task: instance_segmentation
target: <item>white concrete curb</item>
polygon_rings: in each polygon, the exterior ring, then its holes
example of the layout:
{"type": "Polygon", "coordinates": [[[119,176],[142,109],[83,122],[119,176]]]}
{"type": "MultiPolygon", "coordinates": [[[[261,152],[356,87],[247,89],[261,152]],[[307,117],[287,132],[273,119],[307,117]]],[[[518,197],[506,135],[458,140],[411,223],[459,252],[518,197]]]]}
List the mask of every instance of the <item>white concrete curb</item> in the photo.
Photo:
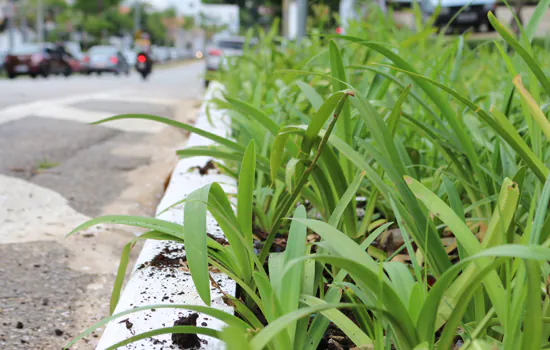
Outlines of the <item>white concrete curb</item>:
{"type": "MultiPolygon", "coordinates": [[[[131,276],[122,294],[115,313],[141,306],[157,304],[177,304],[204,305],[197,293],[189,273],[179,268],[156,268],[148,265],[162,250],[167,258],[180,258],[184,256],[183,245],[177,243],[148,240],[145,244],[139,256],[131,276]]],[[[159,215],[166,208],[183,199],[193,191],[211,182],[219,182],[226,192],[236,192],[236,185],[234,179],[224,175],[216,174],[200,175],[198,170],[193,168],[204,166],[211,158],[205,157],[195,157],[181,160],[174,171],[165,194],[157,209],[157,218],[181,224],[183,220],[183,210],[181,206],[175,207],[159,215]]],[[[173,326],[174,320],[192,313],[182,309],[156,309],[158,310],[141,312],[110,322],[107,326],[96,349],[102,350],[133,335],[160,328],[173,326]]],[[[194,126],[225,137],[230,133],[230,120],[220,111],[210,108],[207,116],[206,107],[207,102],[221,93],[222,85],[212,82],[205,95],[204,101],[194,126]]],[[[172,342],[170,334],[140,341],[121,348],[125,349],[179,349],[172,342]]],[[[213,276],[225,293],[235,295],[236,283],[221,273],[214,273],[213,276]]],[[[233,309],[223,302],[221,293],[217,289],[211,288],[213,307],[232,313],[233,309]]],[[[224,344],[218,340],[204,336],[199,336],[203,341],[202,349],[225,349],[224,344]]],[[[225,325],[217,320],[200,315],[197,324],[220,330],[225,325]]],[[[186,147],[210,145],[214,142],[192,133],[186,147]]],[[[218,237],[224,237],[214,219],[209,215],[206,220],[209,233],[218,237]]]]}

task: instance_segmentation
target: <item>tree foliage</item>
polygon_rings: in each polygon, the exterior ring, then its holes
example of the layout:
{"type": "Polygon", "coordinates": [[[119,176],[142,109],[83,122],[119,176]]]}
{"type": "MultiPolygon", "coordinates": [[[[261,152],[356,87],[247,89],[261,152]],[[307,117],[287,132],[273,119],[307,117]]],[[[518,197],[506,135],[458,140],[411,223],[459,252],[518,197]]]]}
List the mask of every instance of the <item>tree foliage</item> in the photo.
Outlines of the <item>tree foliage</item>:
{"type": "Polygon", "coordinates": [[[75,9],[79,10],[86,14],[98,14],[110,8],[119,6],[121,4],[122,0],[75,0],[73,5],[75,9]]]}

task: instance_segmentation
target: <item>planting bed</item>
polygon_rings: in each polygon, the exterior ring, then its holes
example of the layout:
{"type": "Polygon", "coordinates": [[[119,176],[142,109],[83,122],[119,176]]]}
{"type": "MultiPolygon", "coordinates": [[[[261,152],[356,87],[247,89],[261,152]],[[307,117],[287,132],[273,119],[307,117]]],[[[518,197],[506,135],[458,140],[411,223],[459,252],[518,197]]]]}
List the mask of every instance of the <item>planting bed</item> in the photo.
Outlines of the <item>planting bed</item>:
{"type": "MultiPolygon", "coordinates": [[[[199,305],[203,304],[196,291],[187,267],[184,244],[171,242],[150,240],[146,241],[129,280],[122,294],[115,311],[117,313],[137,307],[158,304],[178,304],[199,305]]],[[[196,157],[181,160],[173,173],[165,194],[157,210],[158,218],[168,221],[181,224],[183,219],[183,209],[181,205],[165,210],[198,188],[212,182],[219,182],[225,191],[233,192],[235,183],[232,178],[218,174],[216,169],[210,166],[209,157],[196,157]]],[[[193,313],[189,311],[174,309],[155,309],[125,316],[109,323],[106,328],[97,349],[103,349],[137,334],[163,327],[173,326],[176,321],[193,313]]],[[[211,109],[209,113],[212,123],[208,121],[204,104],[194,125],[226,138],[229,128],[227,121],[219,111],[211,109]]],[[[127,345],[125,349],[179,349],[173,343],[171,335],[162,335],[127,345]]],[[[212,276],[224,293],[235,295],[235,283],[220,273],[212,272],[212,276]]],[[[228,312],[233,312],[231,307],[227,306],[222,299],[223,295],[218,288],[212,287],[212,306],[228,312]]],[[[221,329],[223,322],[199,314],[196,322],[198,326],[205,326],[216,329],[221,329]]],[[[216,349],[223,346],[218,340],[205,336],[200,336],[201,349],[216,349]]],[[[223,234],[212,217],[208,216],[207,221],[208,232],[214,237],[223,239],[223,234]]],[[[188,146],[207,146],[212,142],[192,133],[188,141],[188,146]]],[[[205,96],[205,103],[219,93],[220,85],[212,83],[205,96]]],[[[188,342],[176,336],[176,341],[183,344],[188,342]]]]}
{"type": "MultiPolygon", "coordinates": [[[[548,105],[550,82],[540,64],[548,54],[530,42],[550,0],[544,0],[519,41],[490,13],[489,19],[508,46],[494,49],[482,45],[472,48],[465,45],[466,35],[450,42],[442,36],[434,37],[429,22],[413,31],[393,25],[391,19],[373,10],[367,19],[350,27],[347,36],[312,36],[297,43],[279,43],[276,22],[269,32],[260,31],[258,45],[233,58],[215,75],[223,84],[224,96],[218,100],[211,89],[207,97],[218,110],[203,109],[196,128],[159,117],[138,115],[116,116],[102,122],[127,118],[156,120],[208,138],[212,143],[193,135],[186,149],[176,152],[182,158],[159,209],[158,218],[103,216],[79,226],[76,231],[104,222],[136,226],[150,230],[140,237],[185,243],[185,254],[180,244],[148,242],[116,311],[153,303],[169,304],[138,316],[122,317],[107,328],[102,345],[132,336],[155,339],[138,343],[144,348],[169,348],[171,338],[184,346],[217,347],[222,344],[203,335],[223,340],[228,350],[317,350],[353,348],[394,349],[550,349],[550,299],[547,292],[550,255],[550,169],[548,105]],[[191,312],[162,311],[177,303],[198,304],[203,302],[216,308],[186,307],[215,317],[227,326],[191,312]],[[184,198],[183,209],[161,210],[184,198]],[[234,283],[216,272],[212,287],[212,266],[229,276],[234,283]],[[200,336],[174,336],[175,331],[200,336]]],[[[119,283],[115,285],[113,301],[118,301],[119,283]]]]}

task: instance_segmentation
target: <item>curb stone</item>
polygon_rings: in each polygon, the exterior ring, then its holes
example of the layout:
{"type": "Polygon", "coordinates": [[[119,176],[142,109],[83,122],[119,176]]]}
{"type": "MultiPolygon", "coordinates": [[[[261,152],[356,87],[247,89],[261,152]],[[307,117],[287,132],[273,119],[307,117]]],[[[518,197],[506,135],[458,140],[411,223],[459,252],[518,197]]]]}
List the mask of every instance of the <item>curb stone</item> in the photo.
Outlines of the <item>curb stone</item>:
{"type": "MultiPolygon", "coordinates": [[[[195,288],[189,273],[180,267],[157,267],[153,260],[160,256],[172,262],[186,258],[183,245],[171,242],[149,240],[145,243],[121,296],[115,311],[117,313],[137,307],[158,304],[175,304],[204,305],[195,288]]],[[[209,173],[201,176],[197,168],[205,166],[211,158],[207,157],[195,157],[180,160],[173,173],[165,194],[157,208],[157,218],[180,224],[183,222],[183,206],[176,206],[162,213],[167,208],[186,197],[193,191],[209,183],[218,182],[226,192],[236,192],[236,184],[233,178],[223,175],[209,173]]],[[[102,350],[134,335],[160,328],[171,327],[178,318],[193,313],[182,309],[158,309],[154,311],[145,311],[125,316],[113,321],[108,324],[96,349],[102,350]]],[[[220,136],[227,137],[230,133],[230,121],[224,112],[210,108],[206,110],[208,102],[215,97],[220,97],[223,86],[213,81],[205,94],[204,101],[198,114],[195,126],[220,136]]],[[[170,333],[127,345],[121,349],[179,349],[172,342],[170,333]]],[[[214,279],[225,293],[235,295],[237,284],[222,273],[211,273],[214,279]]],[[[212,287],[212,307],[232,313],[234,309],[223,302],[221,292],[212,287]]],[[[196,325],[221,330],[225,323],[200,314],[196,325]]],[[[224,349],[225,345],[220,340],[200,335],[203,344],[200,349],[224,349]]],[[[211,145],[213,142],[195,134],[191,134],[186,147],[211,145]]],[[[207,213],[207,231],[215,237],[224,237],[212,216],[207,213]]]]}

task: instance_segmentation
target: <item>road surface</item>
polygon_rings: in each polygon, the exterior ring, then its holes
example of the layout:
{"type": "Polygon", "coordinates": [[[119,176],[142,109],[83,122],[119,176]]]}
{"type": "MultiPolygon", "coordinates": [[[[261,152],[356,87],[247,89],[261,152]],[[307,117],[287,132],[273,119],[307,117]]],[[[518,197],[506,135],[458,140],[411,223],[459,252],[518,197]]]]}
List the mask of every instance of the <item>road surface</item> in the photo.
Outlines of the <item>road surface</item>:
{"type": "MultiPolygon", "coordinates": [[[[180,66],[155,71],[148,82],[143,82],[136,73],[129,77],[99,76],[76,76],[65,78],[0,80],[0,349],[18,349],[33,350],[60,349],[71,337],[108,314],[109,297],[122,248],[137,233],[135,229],[103,226],[73,237],[62,238],[72,229],[89,218],[109,214],[143,215],[152,216],[170,173],[177,160],[174,151],[184,144],[186,135],[179,131],[146,121],[124,121],[94,127],[87,123],[117,114],[130,113],[147,113],[188,121],[193,118],[202,94],[202,63],[191,63],[180,66]]],[[[99,332],[78,344],[74,349],[92,349],[100,336],[99,332]]]]}

